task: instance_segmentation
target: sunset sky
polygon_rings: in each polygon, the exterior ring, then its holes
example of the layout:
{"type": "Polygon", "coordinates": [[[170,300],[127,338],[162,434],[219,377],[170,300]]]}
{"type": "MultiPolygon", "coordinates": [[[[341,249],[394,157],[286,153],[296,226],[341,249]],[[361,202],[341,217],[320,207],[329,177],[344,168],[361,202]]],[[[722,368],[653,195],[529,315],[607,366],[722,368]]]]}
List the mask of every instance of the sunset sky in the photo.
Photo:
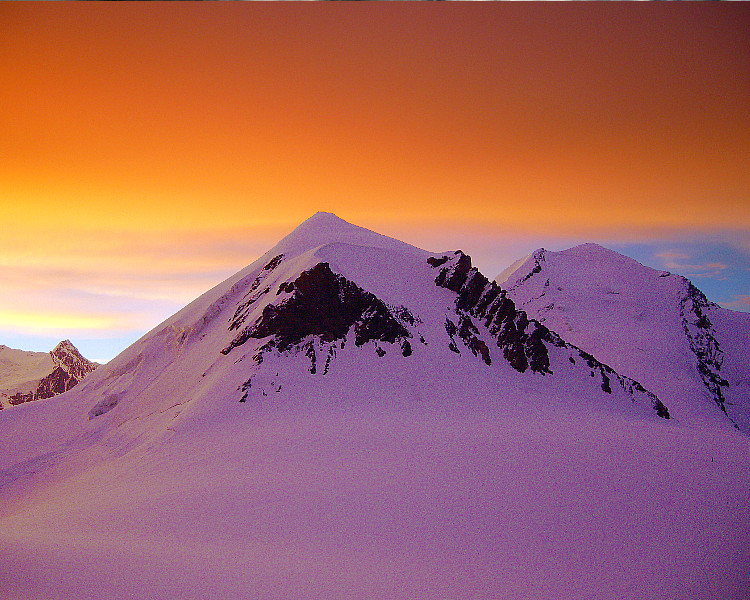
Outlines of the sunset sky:
{"type": "Polygon", "coordinates": [[[585,241],[595,241],[653,266],[686,275],[713,300],[738,310],[750,310],[750,9],[742,3],[1,3],[0,11],[0,345],[48,351],[62,338],[70,338],[88,358],[107,360],[192,299],[257,258],[304,219],[321,210],[429,250],[464,249],[488,277],[539,246],[557,251],[585,241]]]}

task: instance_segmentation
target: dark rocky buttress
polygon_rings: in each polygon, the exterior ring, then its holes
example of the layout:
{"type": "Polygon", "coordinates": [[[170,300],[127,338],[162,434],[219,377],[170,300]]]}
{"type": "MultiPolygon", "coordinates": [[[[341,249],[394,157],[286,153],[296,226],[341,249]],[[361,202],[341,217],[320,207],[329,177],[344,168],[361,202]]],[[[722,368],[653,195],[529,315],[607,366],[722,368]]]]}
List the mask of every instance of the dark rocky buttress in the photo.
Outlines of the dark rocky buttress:
{"type": "Polygon", "coordinates": [[[74,375],[66,370],[62,367],[58,366],[53,371],[53,372],[42,380],[37,388],[34,399],[46,399],[62,393],[70,389],[79,383],[79,379],[74,375]]]}
{"type": "MultiPolygon", "coordinates": [[[[380,299],[338,274],[332,272],[328,263],[323,262],[302,273],[293,281],[280,284],[279,292],[292,294],[280,303],[266,306],[257,320],[243,329],[240,333],[221,353],[227,354],[250,339],[260,339],[273,336],[272,345],[280,351],[284,351],[299,343],[306,337],[311,335],[319,337],[322,342],[329,342],[343,338],[353,326],[356,346],[372,340],[377,340],[390,343],[405,342],[411,335],[380,299]]],[[[235,319],[231,328],[239,328],[235,319]]]]}
{"type": "Polygon", "coordinates": [[[524,311],[517,310],[514,303],[496,283],[490,281],[473,266],[469,256],[457,250],[453,256],[430,257],[427,262],[434,268],[440,268],[434,283],[457,293],[456,308],[459,315],[459,324],[446,321],[446,330],[451,340],[449,347],[454,353],[458,351],[453,338],[457,334],[475,354],[482,357],[485,363],[491,364],[488,348],[478,337],[479,332],[472,320],[472,316],[484,325],[511,366],[520,372],[530,371],[543,374],[552,374],[547,345],[570,350],[570,363],[576,364],[574,355],[584,360],[588,366],[592,377],[599,375],[601,389],[606,393],[612,393],[612,384],[614,380],[628,393],[639,392],[645,394],[659,417],[670,419],[669,410],[654,394],[645,390],[640,383],[618,374],[611,368],[580,349],[566,342],[537,321],[529,319],[524,311]]]}
{"type": "MultiPolygon", "coordinates": [[[[471,257],[458,250],[454,255],[428,259],[429,264],[435,268],[441,268],[434,282],[439,286],[449,289],[457,293],[456,307],[463,320],[470,315],[482,321],[496,341],[497,346],[502,349],[504,358],[518,371],[524,372],[528,369],[541,373],[551,373],[548,353],[544,341],[557,345],[562,341],[539,322],[528,319],[525,312],[516,310],[515,304],[495,282],[491,282],[475,268],[471,266],[471,257]]],[[[478,340],[469,327],[463,327],[459,332],[469,348],[478,348],[478,340]]],[[[484,352],[478,350],[489,364],[484,352]]]]}
{"type": "Polygon", "coordinates": [[[716,332],[706,313],[706,309],[714,306],[701,291],[696,288],[689,280],[684,279],[685,292],[680,301],[680,313],[683,331],[689,343],[690,348],[696,359],[696,367],[704,385],[718,407],[726,414],[727,410],[724,391],[729,385],[728,381],[724,378],[721,372],[724,356],[716,336],[716,332]]]}
{"type": "Polygon", "coordinates": [[[31,401],[49,398],[67,391],[75,386],[90,373],[94,371],[98,365],[84,358],[70,340],[63,340],[50,353],[55,367],[52,372],[41,380],[34,391],[26,393],[17,393],[9,397],[10,404],[15,405],[31,401]]]}

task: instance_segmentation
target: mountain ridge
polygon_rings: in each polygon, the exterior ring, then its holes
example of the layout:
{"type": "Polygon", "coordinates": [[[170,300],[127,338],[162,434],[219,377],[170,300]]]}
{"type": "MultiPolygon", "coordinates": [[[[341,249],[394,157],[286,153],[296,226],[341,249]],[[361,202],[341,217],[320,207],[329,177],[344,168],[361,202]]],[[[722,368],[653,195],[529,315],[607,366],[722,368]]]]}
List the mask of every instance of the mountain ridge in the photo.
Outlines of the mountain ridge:
{"type": "Polygon", "coordinates": [[[673,416],[691,423],[724,418],[746,433],[750,432],[750,397],[745,388],[749,365],[735,352],[725,360],[729,364],[722,370],[725,359],[721,341],[740,336],[750,343],[750,319],[739,313],[735,315],[736,327],[715,329],[712,320],[725,321],[731,312],[711,302],[687,278],[645,266],[612,250],[593,244],[584,244],[559,252],[551,252],[541,248],[517,263],[514,272],[505,271],[497,277],[513,299],[535,318],[572,339],[574,343],[610,363],[620,372],[644,382],[651,389],[655,390],[673,410],[673,416]],[[720,411],[719,416],[704,399],[720,411]],[[732,371],[732,378],[723,372],[732,371]]]}

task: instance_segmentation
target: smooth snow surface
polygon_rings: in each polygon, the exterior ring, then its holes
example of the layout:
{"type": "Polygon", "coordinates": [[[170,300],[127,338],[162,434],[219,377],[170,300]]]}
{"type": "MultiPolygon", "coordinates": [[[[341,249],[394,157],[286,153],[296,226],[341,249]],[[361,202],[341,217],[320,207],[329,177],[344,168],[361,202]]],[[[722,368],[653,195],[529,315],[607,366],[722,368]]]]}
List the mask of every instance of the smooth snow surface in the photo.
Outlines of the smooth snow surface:
{"type": "Polygon", "coordinates": [[[504,414],[443,414],[428,410],[329,410],[313,412],[270,411],[234,404],[222,425],[204,429],[178,427],[168,439],[130,449],[124,439],[70,458],[81,465],[37,483],[43,463],[26,464],[25,493],[4,506],[2,520],[3,598],[287,598],[454,598],[747,599],[750,572],[747,439],[731,431],[662,427],[662,423],[520,411],[504,414]]]}
{"type": "Polygon", "coordinates": [[[44,377],[53,371],[54,365],[50,352],[34,352],[10,348],[4,345],[0,345],[0,390],[11,390],[16,391],[20,389],[27,391],[25,387],[33,388],[44,377]]]}
{"type": "Polygon", "coordinates": [[[0,597],[7,599],[255,598],[298,599],[336,598],[739,599],[750,596],[750,506],[748,438],[734,430],[709,424],[700,427],[657,418],[651,407],[617,387],[605,393],[589,368],[563,347],[550,348],[551,374],[514,371],[478,322],[478,335],[491,344],[492,365],[486,364],[457,339],[457,351],[449,349],[445,320],[456,317],[456,293],[435,285],[436,270],[426,263],[431,254],[319,212],[258,261],[196,300],[64,395],[0,411],[0,597]],[[255,337],[231,347],[243,327],[290,302],[289,282],[321,262],[383,301],[394,314],[412,314],[410,355],[395,343],[369,341],[357,347],[352,330],[345,338],[327,342],[310,336],[284,353],[255,337]]]}

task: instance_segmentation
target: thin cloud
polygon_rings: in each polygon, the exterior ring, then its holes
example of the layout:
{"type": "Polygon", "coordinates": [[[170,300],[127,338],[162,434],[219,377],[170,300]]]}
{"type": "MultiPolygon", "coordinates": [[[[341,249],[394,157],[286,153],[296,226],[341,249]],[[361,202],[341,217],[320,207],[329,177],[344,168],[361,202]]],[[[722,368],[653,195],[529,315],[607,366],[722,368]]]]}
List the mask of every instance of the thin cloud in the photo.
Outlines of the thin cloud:
{"type": "Polygon", "coordinates": [[[725,302],[718,302],[722,307],[745,312],[750,312],[750,296],[746,295],[736,295],[732,297],[737,298],[731,301],[725,302]]]}
{"type": "Polygon", "coordinates": [[[683,274],[688,277],[697,278],[706,278],[723,279],[726,271],[730,266],[721,262],[689,263],[683,262],[691,259],[690,255],[678,251],[670,250],[656,254],[655,257],[660,259],[665,269],[683,274]]]}

